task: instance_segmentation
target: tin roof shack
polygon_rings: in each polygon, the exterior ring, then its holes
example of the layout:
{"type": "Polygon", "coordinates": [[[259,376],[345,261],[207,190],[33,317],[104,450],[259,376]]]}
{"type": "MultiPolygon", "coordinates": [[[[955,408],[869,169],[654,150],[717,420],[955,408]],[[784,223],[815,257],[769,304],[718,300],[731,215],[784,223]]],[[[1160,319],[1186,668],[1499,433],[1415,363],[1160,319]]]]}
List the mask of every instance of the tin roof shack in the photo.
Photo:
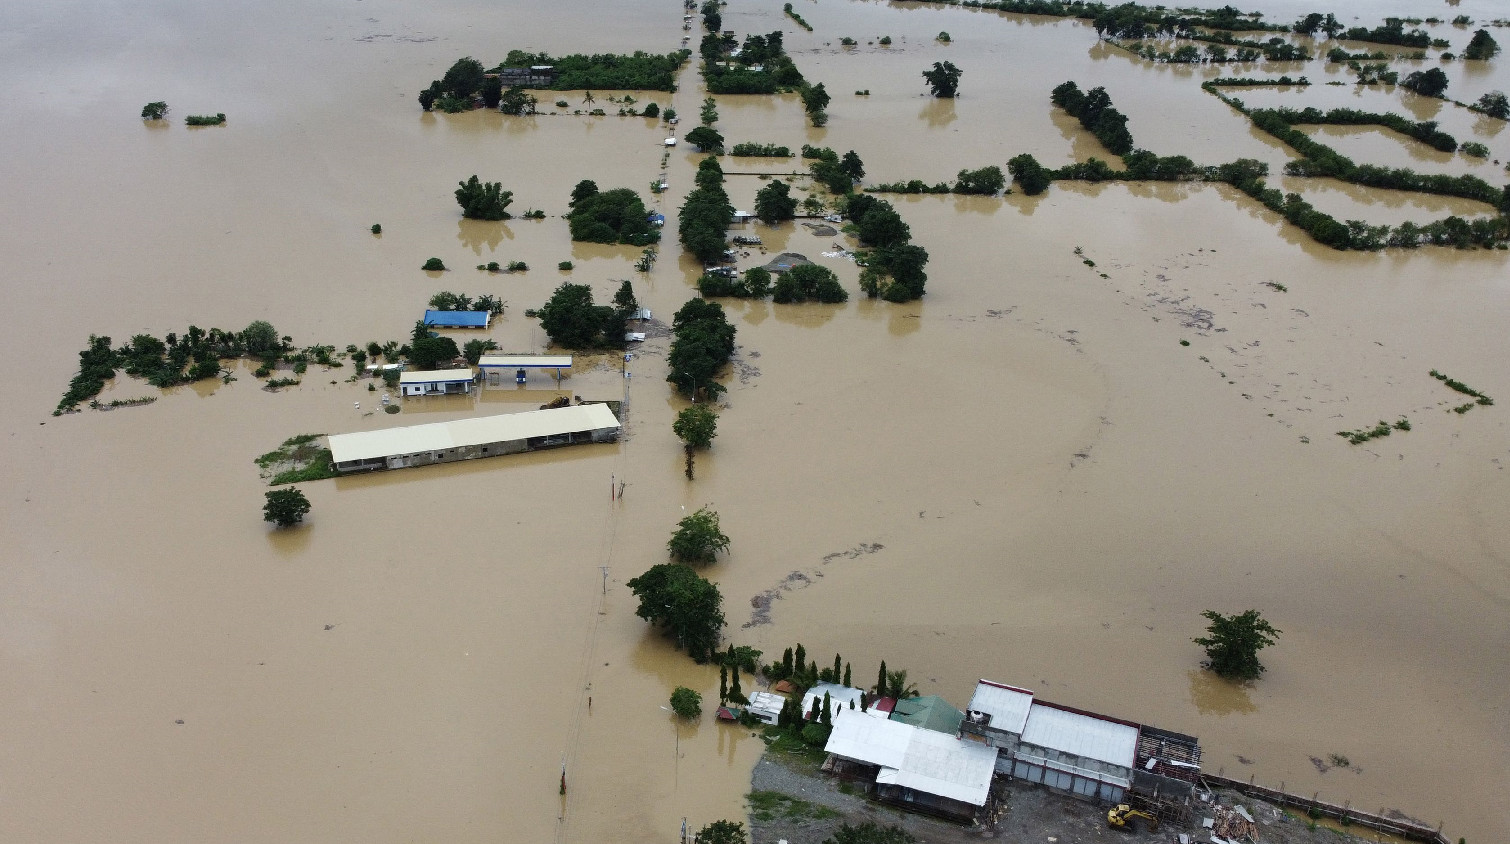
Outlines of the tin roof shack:
{"type": "Polygon", "coordinates": [[[1159,816],[1162,821],[1181,823],[1188,821],[1194,787],[1201,775],[1201,749],[1195,737],[1143,725],[1139,732],[1132,786],[1132,790],[1141,797],[1144,806],[1159,816]]]}
{"type": "Polygon", "coordinates": [[[874,783],[874,795],[882,802],[968,824],[988,802],[998,752],[995,748],[892,720],[847,717],[835,722],[825,749],[830,756],[830,768],[874,783]]]}
{"type": "Polygon", "coordinates": [[[1030,708],[1017,750],[1013,756],[1012,776],[1083,797],[1113,803],[1121,802],[1131,784],[1139,733],[1138,725],[1036,700],[1030,708]]]}
{"type": "Polygon", "coordinates": [[[1032,691],[982,679],[978,683],[961,723],[960,730],[962,737],[979,741],[1004,750],[998,762],[1002,773],[1010,774],[1011,758],[1016,752],[1034,697],[1032,691]]]}
{"type": "Polygon", "coordinates": [[[612,411],[604,404],[585,404],[548,410],[540,410],[330,436],[329,441],[335,468],[343,473],[410,467],[523,452],[564,445],[615,441],[622,427],[612,411]]]}
{"type": "Polygon", "coordinates": [[[802,699],[802,711],[811,721],[811,715],[816,711],[821,711],[823,698],[826,692],[829,696],[831,717],[834,722],[849,709],[849,705],[852,701],[854,707],[853,712],[858,714],[860,710],[860,699],[864,691],[857,689],[831,683],[820,683],[807,690],[802,699]]]}
{"type": "Polygon", "coordinates": [[[934,695],[897,700],[890,716],[891,720],[950,735],[958,735],[964,714],[940,697],[934,695]]]}
{"type": "Polygon", "coordinates": [[[748,696],[748,705],[746,709],[752,716],[764,723],[773,725],[777,723],[786,698],[770,692],[756,691],[748,696]]]}
{"type": "Polygon", "coordinates": [[[426,310],[423,321],[426,326],[438,328],[476,328],[485,329],[489,327],[491,316],[490,311],[456,310],[426,310]]]}
{"type": "Polygon", "coordinates": [[[433,371],[404,371],[400,373],[400,389],[403,396],[463,394],[469,393],[475,376],[471,368],[466,369],[433,371]]]}

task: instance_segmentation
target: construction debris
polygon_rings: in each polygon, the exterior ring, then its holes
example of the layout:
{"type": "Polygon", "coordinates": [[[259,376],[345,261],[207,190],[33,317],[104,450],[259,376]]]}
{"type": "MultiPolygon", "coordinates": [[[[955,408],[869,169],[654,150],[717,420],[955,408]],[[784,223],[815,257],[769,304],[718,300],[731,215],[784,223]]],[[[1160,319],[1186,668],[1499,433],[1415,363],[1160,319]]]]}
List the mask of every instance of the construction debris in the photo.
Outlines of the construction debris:
{"type": "Polygon", "coordinates": [[[1230,842],[1252,841],[1256,842],[1258,829],[1250,814],[1242,806],[1215,806],[1215,817],[1211,826],[1213,842],[1220,838],[1230,842]]]}

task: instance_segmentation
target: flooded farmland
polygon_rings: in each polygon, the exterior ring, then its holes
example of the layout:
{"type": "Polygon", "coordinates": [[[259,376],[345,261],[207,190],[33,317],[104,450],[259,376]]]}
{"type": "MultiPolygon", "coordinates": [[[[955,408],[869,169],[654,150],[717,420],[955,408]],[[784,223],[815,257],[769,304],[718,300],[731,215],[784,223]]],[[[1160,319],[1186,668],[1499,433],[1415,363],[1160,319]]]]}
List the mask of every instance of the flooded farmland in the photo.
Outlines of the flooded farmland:
{"type": "MultiPolygon", "coordinates": [[[[265,318],[299,344],[402,340],[437,290],[494,294],[510,304],[488,334],[506,351],[544,351],[538,321],[524,317],[564,280],[591,283],[601,302],[629,277],[662,322],[691,296],[699,269],[669,236],[649,273],[635,272],[639,249],[572,243],[561,216],[578,180],[645,189],[662,170],[664,128],[651,119],[573,115],[584,92],[534,118],[420,112],[414,95],[461,55],[494,64],[508,51],[669,52],[680,45],[682,8],[671,1],[6,4],[0,13],[10,107],[0,117],[5,298],[14,328],[0,339],[15,381],[3,418],[0,584],[6,839],[12,841],[672,841],[692,826],[741,813],[761,741],[715,722],[681,726],[660,708],[677,684],[717,695],[717,677],[647,629],[624,582],[665,559],[665,540],[683,510],[709,505],[733,545],[706,574],[721,586],[729,641],[776,653],[799,640],[820,661],[837,650],[866,678],[879,660],[961,706],[981,676],[1034,689],[1045,699],[1201,736],[1208,767],[1356,807],[1399,810],[1474,842],[1510,838],[1498,782],[1510,774],[1510,252],[1419,250],[1336,253],[1224,184],[1058,183],[1041,197],[890,196],[931,259],[927,297],[904,306],[863,299],[856,267],[792,222],[755,229],[768,249],[802,252],[840,274],[847,305],[728,301],[739,329],[717,439],[684,477],[673,415],[684,405],[665,382],[667,339],[652,337],[626,367],[613,355],[583,358],[562,387],[583,398],[629,401],[620,443],[302,484],[314,510],[299,530],[271,531],[258,516],[266,487],[252,459],[294,434],[368,429],[535,407],[556,395],[552,380],[482,400],[405,399],[397,416],[375,415],[375,392],[315,365],[291,388],[262,391],[251,372],[163,391],[122,375],[102,400],[161,395],[148,406],[50,416],[90,336],[237,329],[265,318]],[[1199,670],[1201,611],[1256,608],[1284,632],[1251,689],[1231,686],[1199,670]],[[451,192],[473,172],[546,220],[462,221],[451,192]],[[1459,396],[1426,374],[1433,368],[1501,400],[1455,415],[1459,396]],[[1411,430],[1353,447],[1335,433],[1408,416],[1411,430]],[[226,112],[228,125],[188,129],[184,114],[226,112]],[[144,125],[140,105],[171,104],[167,126],[144,125]],[[530,270],[502,275],[471,268],[523,260],[530,270]]],[[[1294,154],[1202,89],[1225,70],[1156,66],[1100,42],[1084,22],[890,2],[803,0],[798,30],[775,2],[730,0],[724,27],[751,34],[781,29],[801,71],[834,97],[828,127],[808,127],[797,96],[719,98],[719,129],[729,140],[856,149],[871,181],[949,178],[1030,151],[1048,167],[1108,154],[1048,103],[1063,80],[1107,87],[1141,146],[1209,164],[1246,156],[1338,219],[1425,223],[1447,215],[1487,216],[1480,202],[1277,177],[1294,154]],[[962,68],[961,98],[927,98],[919,73],[945,58],[962,68]]],[[[1240,95],[1252,105],[1347,106],[1434,120],[1491,150],[1488,162],[1441,153],[1383,130],[1309,126],[1305,131],[1357,159],[1505,183],[1510,137],[1502,124],[1395,88],[1256,89],[1240,95]]],[[[1338,15],[1374,26],[1386,13],[1486,20],[1503,14],[1492,1],[1347,3],[1338,15]]],[[[1508,58],[1442,65],[1465,101],[1510,85],[1508,58]]],[[[652,205],[674,219],[700,157],[682,144],[652,205]]],[[[682,71],[677,94],[635,93],[692,118],[704,96],[695,66],[682,71]]],[[[735,204],[747,209],[761,183],[756,160],[724,159],[735,204]]],[[[1237,68],[1345,81],[1321,61],[1237,68]]],[[[1317,9],[1285,0],[1261,6],[1277,21],[1317,9]]],[[[1431,30],[1460,50],[1473,30],[1444,24],[1431,30]]]]}

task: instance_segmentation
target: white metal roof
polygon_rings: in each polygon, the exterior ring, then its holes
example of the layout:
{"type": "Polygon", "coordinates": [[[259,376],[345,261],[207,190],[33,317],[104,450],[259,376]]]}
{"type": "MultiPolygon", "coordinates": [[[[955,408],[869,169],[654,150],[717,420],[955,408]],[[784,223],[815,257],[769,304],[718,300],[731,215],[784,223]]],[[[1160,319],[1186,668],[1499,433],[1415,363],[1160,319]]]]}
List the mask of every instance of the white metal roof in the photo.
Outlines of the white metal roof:
{"type": "Polygon", "coordinates": [[[337,463],[403,454],[410,454],[584,431],[619,428],[621,424],[605,404],[585,404],[553,409],[513,413],[329,436],[333,460],[337,463]]]}
{"type": "Polygon", "coordinates": [[[980,806],[986,802],[997,757],[997,749],[900,722],[870,718],[845,718],[835,722],[825,750],[831,754],[879,766],[878,783],[892,784],[980,806]]]}
{"type": "Polygon", "coordinates": [[[831,717],[836,718],[843,712],[847,711],[849,702],[853,700],[856,714],[860,711],[860,700],[863,690],[830,683],[819,683],[811,688],[805,693],[802,703],[804,713],[811,713],[816,701],[820,707],[822,698],[826,691],[830,698],[831,717]]]}
{"type": "Polygon", "coordinates": [[[527,367],[568,368],[572,366],[573,359],[572,355],[555,356],[500,355],[484,355],[480,357],[479,366],[484,367],[503,367],[510,368],[527,367]]]}
{"type": "Polygon", "coordinates": [[[437,383],[445,383],[474,380],[474,374],[470,368],[462,369],[435,371],[404,371],[400,373],[400,384],[437,383]]]}
{"type": "Polygon", "coordinates": [[[1028,717],[1033,698],[1033,692],[982,679],[978,683],[968,707],[970,712],[982,712],[992,716],[988,727],[1021,735],[1028,717]]]}
{"type": "Polygon", "coordinates": [[[1025,743],[1128,768],[1133,767],[1138,736],[1137,728],[1124,724],[1084,714],[1072,712],[1035,702],[1031,707],[1021,739],[1025,743]]]}
{"type": "Polygon", "coordinates": [[[755,712],[767,713],[773,717],[779,715],[783,707],[786,698],[771,692],[757,691],[751,693],[748,697],[749,703],[747,708],[755,712]]]}

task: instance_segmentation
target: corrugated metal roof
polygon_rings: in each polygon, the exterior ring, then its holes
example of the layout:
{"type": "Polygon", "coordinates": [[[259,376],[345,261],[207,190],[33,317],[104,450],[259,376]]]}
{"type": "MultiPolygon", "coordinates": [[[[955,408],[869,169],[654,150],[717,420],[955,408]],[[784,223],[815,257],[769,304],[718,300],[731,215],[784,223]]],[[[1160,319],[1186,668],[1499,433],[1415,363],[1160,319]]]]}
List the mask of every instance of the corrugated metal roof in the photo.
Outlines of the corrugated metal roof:
{"type": "Polygon", "coordinates": [[[765,714],[772,718],[779,715],[783,707],[786,698],[769,692],[757,691],[748,695],[748,710],[754,713],[765,714]]]}
{"type": "Polygon", "coordinates": [[[968,707],[970,711],[983,712],[991,716],[989,727],[1021,735],[1028,717],[1030,707],[1033,701],[1033,692],[982,679],[978,683],[968,707]]]}
{"type": "Polygon", "coordinates": [[[972,742],[961,741],[953,736],[897,722],[868,718],[847,718],[835,723],[825,750],[832,754],[879,766],[878,783],[892,784],[979,806],[986,802],[997,757],[997,749],[972,742]]]}
{"type": "Polygon", "coordinates": [[[1031,708],[1021,737],[1023,742],[1081,757],[1130,768],[1134,765],[1138,730],[1132,726],[1035,702],[1031,708]]]}
{"type": "Polygon", "coordinates": [[[404,371],[400,373],[400,384],[439,383],[448,383],[473,380],[475,376],[472,370],[468,369],[433,371],[404,371]]]}
{"type": "Polygon", "coordinates": [[[572,366],[573,357],[569,355],[561,356],[494,355],[482,355],[478,365],[484,368],[494,367],[513,368],[568,368],[572,366]]]}
{"type": "Polygon", "coordinates": [[[427,325],[442,327],[487,327],[492,315],[487,311],[426,310],[423,322],[427,325]]]}
{"type": "Polygon", "coordinates": [[[620,424],[610,409],[604,404],[585,404],[548,410],[539,410],[330,436],[329,441],[334,462],[338,463],[404,454],[410,454],[584,431],[619,428],[620,424]]]}
{"type": "Polygon", "coordinates": [[[952,735],[957,733],[964,714],[939,696],[931,695],[922,697],[905,699],[897,701],[890,717],[895,721],[909,724],[933,731],[952,735]]]}
{"type": "Polygon", "coordinates": [[[821,710],[821,701],[825,693],[829,693],[830,701],[831,717],[837,717],[847,709],[850,701],[854,702],[855,712],[859,712],[862,690],[829,683],[819,683],[808,690],[804,695],[802,705],[804,714],[811,713],[816,703],[821,710]]]}

